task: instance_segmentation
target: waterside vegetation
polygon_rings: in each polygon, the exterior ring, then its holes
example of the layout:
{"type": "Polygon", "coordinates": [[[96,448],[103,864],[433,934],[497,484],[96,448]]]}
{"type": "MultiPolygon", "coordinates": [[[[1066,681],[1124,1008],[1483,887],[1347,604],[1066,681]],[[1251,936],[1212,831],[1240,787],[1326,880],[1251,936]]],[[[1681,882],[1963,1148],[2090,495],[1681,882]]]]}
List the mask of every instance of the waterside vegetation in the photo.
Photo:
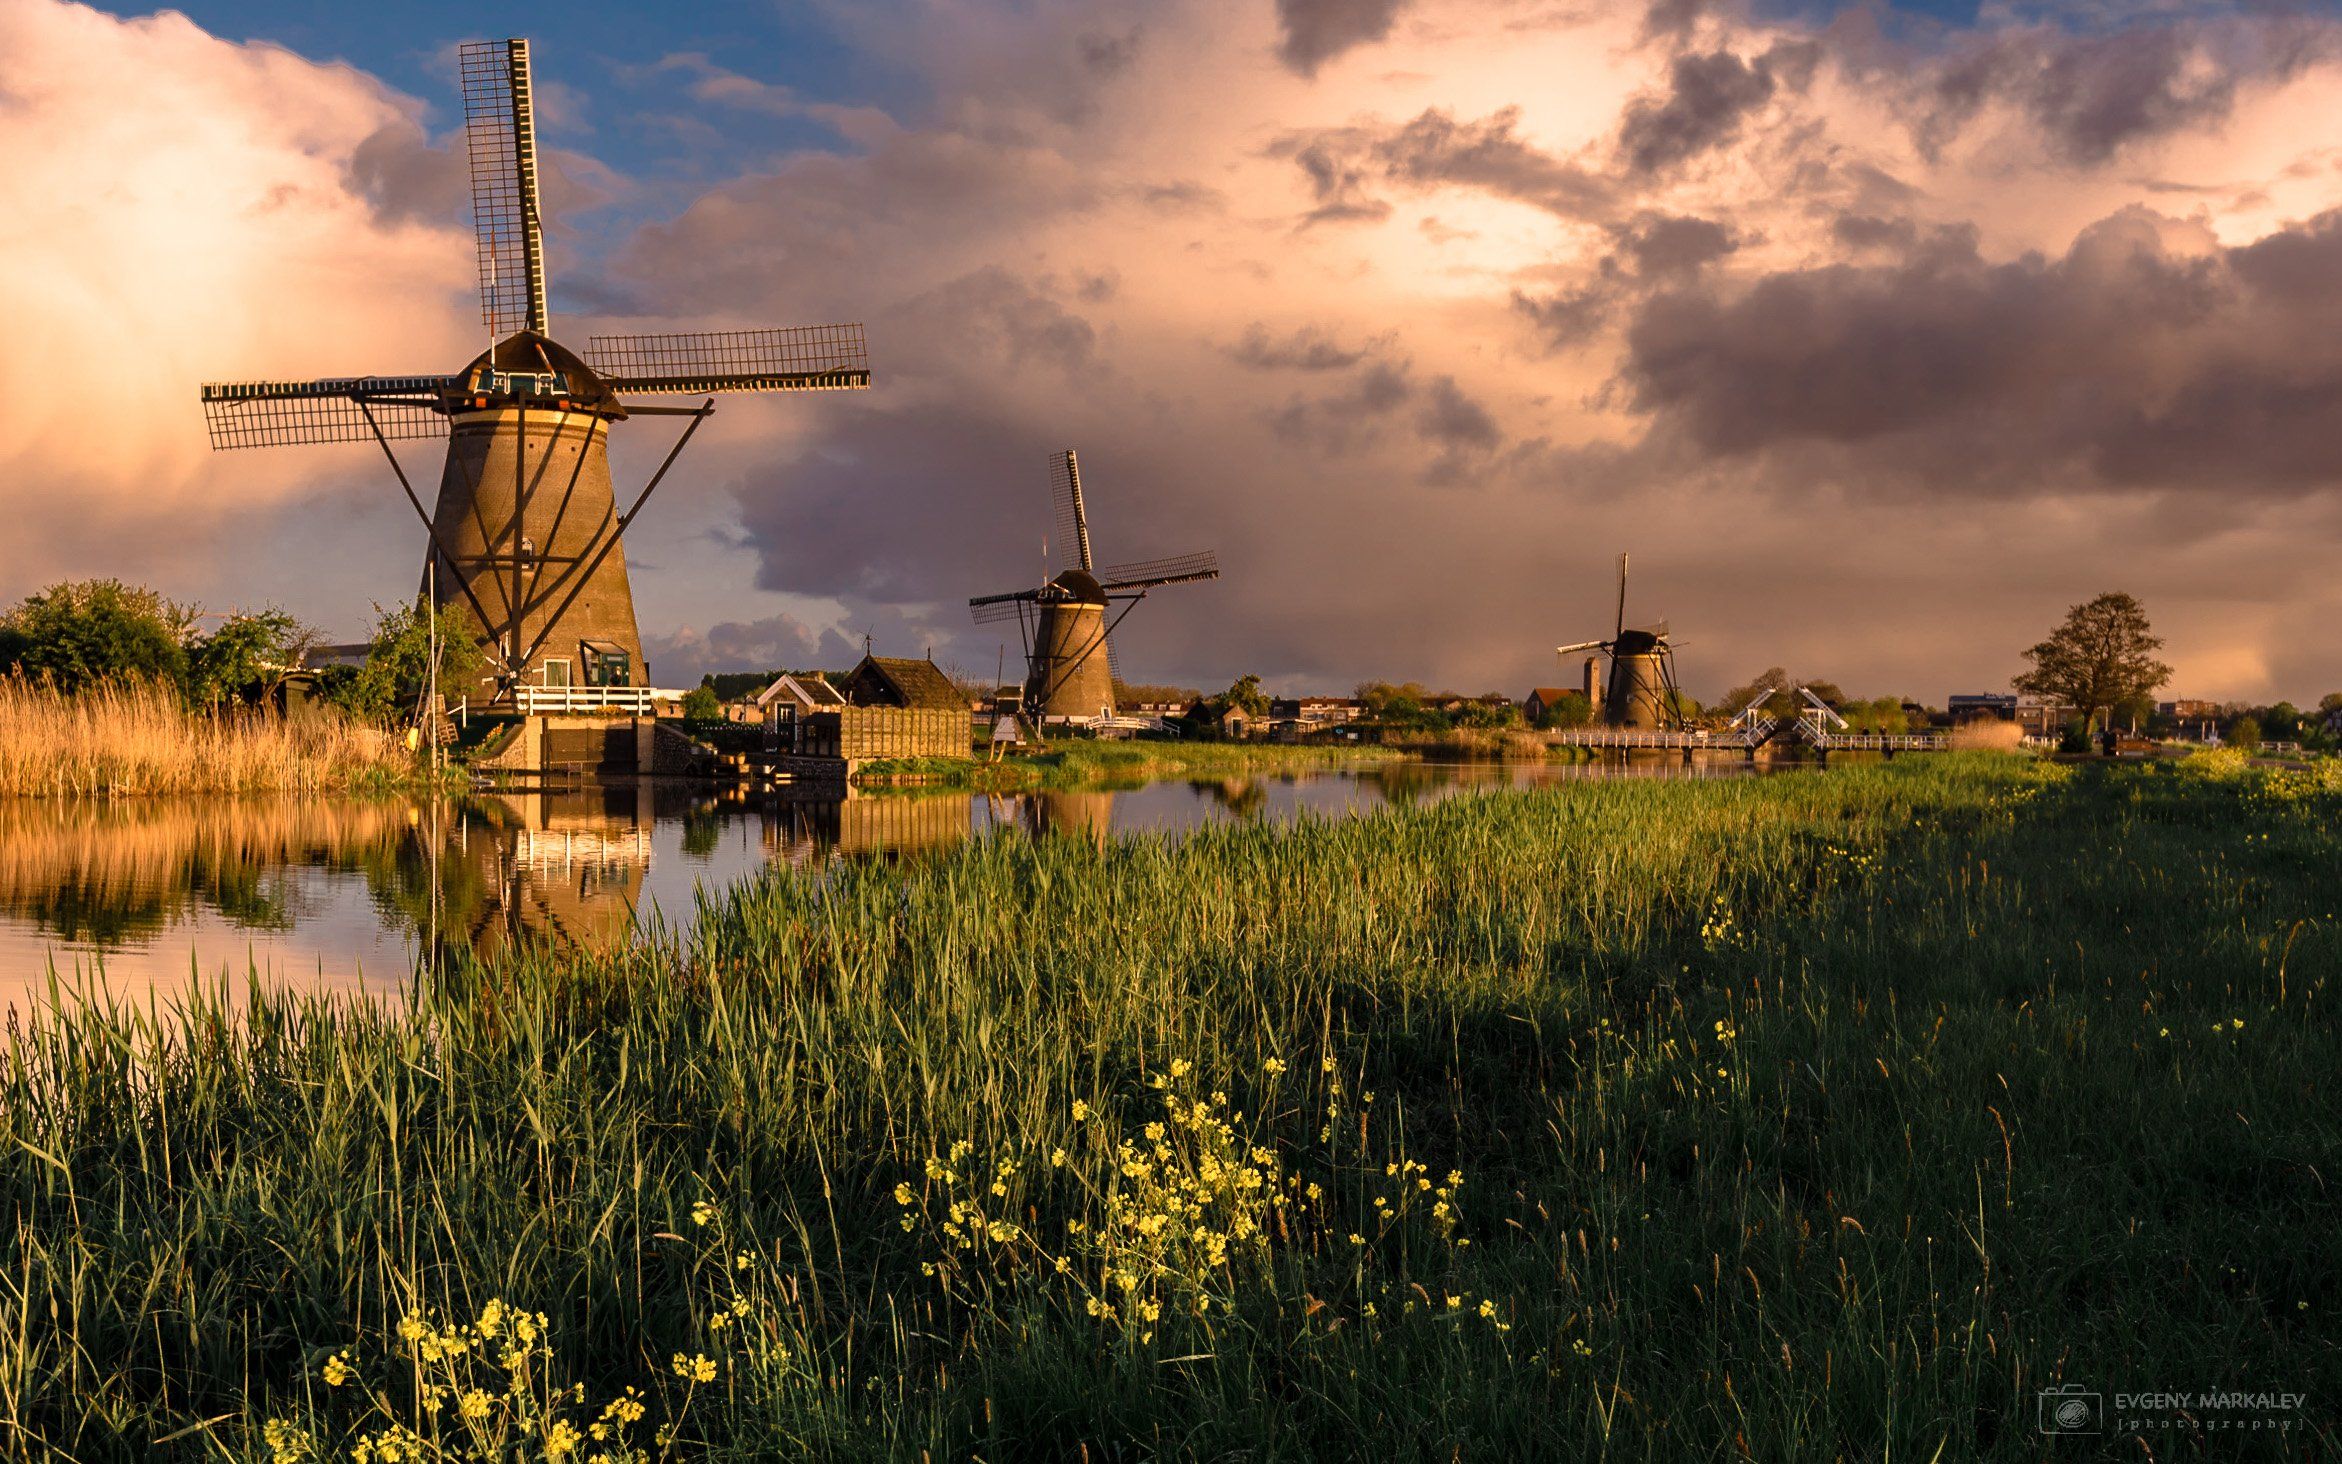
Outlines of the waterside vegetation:
{"type": "MultiPolygon", "coordinates": [[[[2082,769],[1973,753],[1791,777],[1563,786],[1292,826],[1211,828],[1184,840],[990,839],[929,859],[774,872],[618,954],[511,957],[385,1006],[213,989],[174,1013],[69,1001],[19,1030],[0,1073],[7,1254],[0,1278],[0,1432],[17,1458],[142,1459],[163,1439],[194,1457],[933,1458],[2037,1458],[2036,1390],[2186,1377],[2191,1387],[2342,1393],[2342,1300],[2328,1252],[2342,1226],[2332,973],[2342,966],[2341,795],[2325,780],[2226,761],[2082,769]]],[[[2300,1458],[2336,1447],[2330,1413],[2253,1444],[2300,1458]]]]}
{"type": "Polygon", "coordinates": [[[0,796],[133,796],[193,793],[218,794],[368,792],[412,785],[420,767],[404,745],[384,732],[359,725],[335,713],[289,719],[268,708],[233,705],[190,710],[173,687],[157,681],[105,684],[71,694],[17,677],[0,677],[0,796]]]}

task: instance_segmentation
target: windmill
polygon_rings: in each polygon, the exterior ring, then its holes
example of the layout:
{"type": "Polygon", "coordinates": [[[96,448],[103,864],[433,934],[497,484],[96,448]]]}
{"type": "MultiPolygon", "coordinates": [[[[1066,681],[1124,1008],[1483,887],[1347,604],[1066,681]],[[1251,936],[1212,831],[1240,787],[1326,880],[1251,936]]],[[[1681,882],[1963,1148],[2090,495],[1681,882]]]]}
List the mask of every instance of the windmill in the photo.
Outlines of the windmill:
{"type": "Polygon", "coordinates": [[[1214,551],[1095,569],[1089,519],[1076,452],[1069,448],[1052,459],[1059,543],[1073,545],[1078,562],[1036,588],[974,598],[969,602],[979,625],[1017,620],[1029,664],[1022,706],[1036,728],[1051,718],[1066,720],[1112,717],[1114,705],[1110,633],[1151,590],[1167,585],[1217,579],[1219,571],[1214,551]]]}
{"type": "Polygon", "coordinates": [[[551,339],[549,331],[528,42],[514,39],[461,46],[460,71],[487,350],[455,374],[206,383],[201,396],[214,449],[374,440],[427,532],[425,583],[436,603],[456,605],[482,642],[488,664],[477,699],[528,706],[533,693],[561,705],[646,705],[647,691],[594,691],[648,685],[621,538],[714,406],[714,393],[865,389],[870,379],[860,325],[592,337],[581,356],[551,339]],[[618,513],[606,448],[611,424],[651,415],[683,418],[682,431],[624,513],[618,513]],[[392,440],[441,438],[448,442],[435,504],[428,513],[391,446],[392,440]],[[699,405],[654,405],[630,397],[703,396],[699,405]]]}
{"type": "Polygon", "coordinates": [[[1592,655],[1585,660],[1588,695],[1609,725],[1632,728],[1672,728],[1678,724],[1676,686],[1673,667],[1673,646],[1666,621],[1631,629],[1624,623],[1628,556],[1622,552],[1619,559],[1619,587],[1614,635],[1610,640],[1585,641],[1556,648],[1558,657],[1597,651],[1609,659],[1607,684],[1596,697],[1592,655]]]}

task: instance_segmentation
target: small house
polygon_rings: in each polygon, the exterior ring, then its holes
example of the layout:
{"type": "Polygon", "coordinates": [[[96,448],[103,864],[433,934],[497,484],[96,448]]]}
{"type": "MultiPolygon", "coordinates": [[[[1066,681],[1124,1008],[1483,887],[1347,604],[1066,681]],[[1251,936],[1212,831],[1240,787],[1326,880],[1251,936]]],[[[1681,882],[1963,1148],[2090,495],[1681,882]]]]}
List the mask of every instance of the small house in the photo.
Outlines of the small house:
{"type": "Polygon", "coordinates": [[[844,695],[819,673],[793,674],[783,674],[754,696],[749,703],[756,711],[756,720],[768,722],[793,722],[814,711],[837,708],[847,704],[844,695]]]}
{"type": "Polygon", "coordinates": [[[895,658],[866,655],[839,687],[846,704],[859,707],[891,707],[904,709],[968,711],[969,701],[929,658],[895,658]]]}
{"type": "Polygon", "coordinates": [[[941,757],[967,758],[972,754],[972,717],[969,699],[928,659],[889,658],[867,655],[833,691],[843,700],[805,713],[795,742],[799,754],[843,759],[849,763],[866,760],[941,757]]]}
{"type": "Polygon", "coordinates": [[[1574,694],[1582,696],[1571,688],[1557,687],[1534,687],[1525,697],[1522,704],[1525,719],[1532,725],[1542,724],[1563,698],[1574,694]]]}

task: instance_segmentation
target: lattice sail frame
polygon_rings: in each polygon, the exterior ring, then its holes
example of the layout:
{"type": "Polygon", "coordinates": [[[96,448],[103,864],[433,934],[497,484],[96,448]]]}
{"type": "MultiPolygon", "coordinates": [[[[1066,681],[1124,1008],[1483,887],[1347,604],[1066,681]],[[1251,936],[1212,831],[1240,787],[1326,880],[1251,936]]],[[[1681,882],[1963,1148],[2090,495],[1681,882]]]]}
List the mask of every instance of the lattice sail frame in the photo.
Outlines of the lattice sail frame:
{"type": "Polygon", "coordinates": [[[500,339],[521,328],[545,332],[548,319],[528,41],[517,39],[467,43],[460,48],[459,61],[484,323],[491,336],[500,339]]]}
{"type": "Polygon", "coordinates": [[[203,384],[201,395],[211,445],[215,450],[373,440],[376,425],[384,438],[407,440],[447,436],[450,423],[439,407],[444,395],[460,386],[459,378],[443,376],[329,378],[310,382],[243,382],[203,384]]]}
{"type": "Polygon", "coordinates": [[[1219,572],[1216,551],[1201,552],[1113,566],[1099,573],[1100,586],[1107,591],[1148,588],[1166,584],[1216,578],[1219,572]]]}
{"type": "Polygon", "coordinates": [[[1053,456],[1051,460],[1056,532],[1059,544],[1075,546],[1078,568],[1087,573],[1095,569],[1077,453],[1069,448],[1053,456]]]}
{"type": "Polygon", "coordinates": [[[869,385],[868,354],[862,325],[856,323],[763,329],[591,337],[582,358],[617,393],[643,395],[721,392],[861,389],[869,385]]]}

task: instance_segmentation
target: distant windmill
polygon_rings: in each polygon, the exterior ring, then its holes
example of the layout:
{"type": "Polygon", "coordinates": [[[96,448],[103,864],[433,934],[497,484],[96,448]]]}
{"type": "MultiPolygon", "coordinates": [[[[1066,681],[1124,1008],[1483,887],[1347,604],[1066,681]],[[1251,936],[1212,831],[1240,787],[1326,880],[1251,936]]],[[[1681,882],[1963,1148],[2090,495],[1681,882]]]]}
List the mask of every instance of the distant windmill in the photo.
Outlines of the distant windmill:
{"type": "Polygon", "coordinates": [[[1047,719],[1087,719],[1114,714],[1113,673],[1109,635],[1150,590],[1163,586],[1218,578],[1216,554],[1210,551],[1095,570],[1090,537],[1090,521],[1076,453],[1070,448],[1052,459],[1059,543],[1074,545],[1077,563],[1036,588],[971,599],[977,624],[1018,621],[1029,663],[1022,706],[1036,727],[1047,719]]]}
{"type": "Polygon", "coordinates": [[[1593,657],[1587,657],[1587,690],[1604,720],[1615,726],[1635,728],[1670,728],[1678,725],[1676,688],[1673,665],[1673,646],[1666,621],[1631,629],[1625,623],[1628,556],[1622,552],[1619,559],[1619,581],[1617,613],[1613,637],[1605,641],[1586,641],[1556,648],[1559,657],[1596,650],[1609,658],[1607,685],[1594,698],[1593,657]]]}
{"type": "Polygon", "coordinates": [[[463,45],[460,63],[484,320],[493,345],[457,374],[208,383],[201,394],[215,449],[376,440],[425,527],[436,575],[425,575],[439,603],[459,603],[482,641],[490,666],[479,692],[508,701],[521,689],[645,685],[641,642],[620,539],[714,405],[658,406],[621,400],[630,396],[865,388],[870,380],[860,325],[591,338],[582,358],[549,338],[528,42],[516,39],[463,45]],[[607,455],[609,425],[636,416],[681,416],[690,420],[624,514],[617,513],[607,455]],[[435,508],[426,513],[389,440],[442,437],[449,441],[435,508]]]}

